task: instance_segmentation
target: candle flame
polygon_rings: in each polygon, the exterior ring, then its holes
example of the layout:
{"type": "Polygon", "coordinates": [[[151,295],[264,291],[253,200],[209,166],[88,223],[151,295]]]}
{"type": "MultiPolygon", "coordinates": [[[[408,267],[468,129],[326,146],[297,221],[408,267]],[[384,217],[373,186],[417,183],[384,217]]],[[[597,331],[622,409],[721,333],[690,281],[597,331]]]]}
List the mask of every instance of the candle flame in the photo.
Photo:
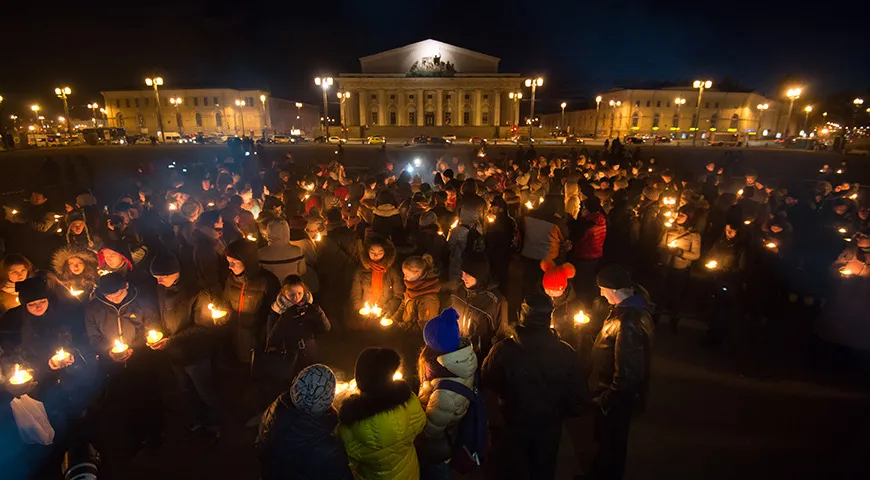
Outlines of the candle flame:
{"type": "Polygon", "coordinates": [[[383,309],[376,304],[374,304],[371,308],[372,315],[375,317],[380,317],[383,309]]]}
{"type": "Polygon", "coordinates": [[[215,203],[213,202],[208,202],[207,206],[210,207],[214,207],[215,205],[215,203]]]}
{"type": "Polygon", "coordinates": [[[838,231],[839,233],[843,234],[847,233],[847,230],[844,228],[839,228],[838,231]]]}
{"type": "Polygon", "coordinates": [[[252,234],[248,234],[246,237],[246,239],[250,241],[255,242],[257,241],[257,238],[252,234]]]}
{"type": "Polygon", "coordinates": [[[575,323],[580,324],[586,324],[590,323],[590,317],[582,310],[575,314],[574,319],[575,323]]]}
{"type": "Polygon", "coordinates": [[[752,221],[747,219],[747,220],[744,221],[744,225],[749,225],[753,222],[752,221]]]}
{"type": "Polygon", "coordinates": [[[842,268],[844,269],[840,269],[839,272],[842,276],[846,277],[851,276],[853,272],[850,269],[846,268],[842,268]]]}
{"type": "Polygon", "coordinates": [[[15,368],[14,373],[9,379],[9,383],[15,385],[20,385],[31,381],[33,377],[29,372],[21,368],[19,364],[15,364],[15,368]]]}
{"type": "Polygon", "coordinates": [[[148,343],[153,344],[159,342],[163,337],[163,333],[152,329],[148,331],[147,336],[147,341],[148,343]]]}
{"type": "Polygon", "coordinates": [[[837,174],[841,174],[843,173],[842,169],[838,169],[836,172],[837,174]]]}
{"type": "Polygon", "coordinates": [[[674,222],[669,221],[664,224],[664,225],[669,228],[672,227],[673,223],[674,222]]]}
{"type": "Polygon", "coordinates": [[[367,301],[359,311],[359,314],[363,316],[368,316],[370,315],[372,310],[371,307],[367,301]]]}
{"type": "Polygon", "coordinates": [[[380,320],[380,322],[381,326],[386,327],[392,326],[393,322],[390,318],[385,317],[380,320]]]}
{"type": "Polygon", "coordinates": [[[70,354],[63,349],[63,347],[62,347],[57,350],[55,355],[51,359],[57,364],[61,364],[67,360],[69,358],[70,354]]]}
{"type": "Polygon", "coordinates": [[[663,204],[666,205],[675,205],[676,203],[676,198],[672,197],[665,197],[663,200],[663,204]]]}
{"type": "Polygon", "coordinates": [[[856,193],[849,196],[850,199],[855,200],[858,198],[858,194],[856,193]]]}
{"type": "Polygon", "coordinates": [[[112,352],[115,353],[122,353],[128,350],[128,345],[123,343],[123,342],[120,338],[115,340],[113,345],[112,352]]]}
{"type": "Polygon", "coordinates": [[[438,230],[437,234],[441,236],[445,235],[444,234],[442,230],[438,230]]]}
{"type": "Polygon", "coordinates": [[[71,295],[78,297],[79,296],[85,292],[82,290],[78,290],[71,286],[69,289],[71,295]]]}
{"type": "Polygon", "coordinates": [[[401,371],[396,371],[393,376],[393,381],[398,381],[403,379],[403,375],[401,371]]]}
{"type": "Polygon", "coordinates": [[[711,260],[705,264],[705,267],[712,270],[718,268],[718,262],[715,260],[711,260]]]}
{"type": "Polygon", "coordinates": [[[211,303],[207,305],[208,310],[210,311],[213,319],[214,320],[221,318],[227,315],[228,312],[226,311],[221,310],[215,307],[213,303],[211,303]]]}
{"type": "Polygon", "coordinates": [[[99,276],[104,276],[110,273],[112,273],[108,270],[99,270],[98,272],[99,276]]]}
{"type": "Polygon", "coordinates": [[[543,203],[544,201],[544,197],[539,197],[538,201],[539,203],[543,203]]]}
{"type": "Polygon", "coordinates": [[[525,204],[525,207],[530,210],[534,208],[534,206],[531,201],[527,201],[525,204]]]}
{"type": "Polygon", "coordinates": [[[17,215],[19,213],[17,209],[14,209],[11,211],[12,215],[17,215]]]}
{"type": "Polygon", "coordinates": [[[674,213],[670,211],[666,211],[664,214],[665,217],[671,217],[673,214],[674,213]]]}
{"type": "Polygon", "coordinates": [[[744,189],[739,189],[741,190],[738,190],[737,194],[738,196],[742,196],[744,193],[744,189]]]}
{"type": "Polygon", "coordinates": [[[458,226],[459,222],[459,220],[457,219],[451,224],[450,228],[451,230],[456,228],[458,226]]]}
{"type": "Polygon", "coordinates": [[[169,210],[172,211],[176,211],[177,209],[177,205],[174,203],[170,203],[169,206],[169,210]]]}
{"type": "Polygon", "coordinates": [[[677,246],[677,241],[675,240],[668,243],[668,247],[672,248],[676,248],[677,246]]]}
{"type": "Polygon", "coordinates": [[[316,242],[320,242],[322,239],[322,234],[319,232],[318,232],[315,237],[314,240],[316,242]]]}
{"type": "Polygon", "coordinates": [[[488,223],[494,223],[495,219],[496,221],[496,216],[493,214],[489,214],[488,216],[487,214],[487,219],[488,223]]]}
{"type": "Polygon", "coordinates": [[[357,390],[356,379],[352,379],[348,382],[336,382],[336,389],[335,391],[336,395],[340,394],[344,392],[352,392],[357,390]]]}
{"type": "Polygon", "coordinates": [[[773,249],[777,247],[776,243],[772,242],[768,242],[765,246],[769,249],[773,249]]]}

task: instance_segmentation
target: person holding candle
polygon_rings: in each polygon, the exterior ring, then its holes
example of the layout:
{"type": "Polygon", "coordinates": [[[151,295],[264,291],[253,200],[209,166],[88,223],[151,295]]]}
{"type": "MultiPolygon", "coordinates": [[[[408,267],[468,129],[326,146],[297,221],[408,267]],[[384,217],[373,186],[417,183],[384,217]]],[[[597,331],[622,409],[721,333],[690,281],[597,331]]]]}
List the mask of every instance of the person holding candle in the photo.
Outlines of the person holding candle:
{"type": "Polygon", "coordinates": [[[108,391],[109,395],[108,402],[116,402],[124,405],[124,420],[129,434],[126,439],[133,453],[144,447],[155,447],[162,443],[162,427],[159,390],[157,386],[155,352],[146,347],[146,332],[151,329],[160,329],[160,320],[152,301],[141,295],[136,287],[130,286],[122,274],[116,271],[100,277],[96,294],[85,308],[85,320],[87,334],[91,348],[96,351],[109,377],[108,391]]]}
{"type": "Polygon", "coordinates": [[[648,294],[643,288],[633,282],[629,273],[619,265],[613,264],[603,268],[596,278],[602,295],[612,307],[594,343],[591,359],[591,372],[588,383],[596,410],[595,430],[599,448],[593,463],[591,478],[622,479],[624,472],[630,424],[634,414],[644,411],[649,384],[651,353],[654,331],[648,294]]]}
{"type": "Polygon", "coordinates": [[[689,274],[692,263],[700,258],[701,246],[701,237],[692,226],[691,217],[693,209],[687,206],[682,206],[679,210],[673,225],[663,231],[659,245],[662,280],[661,310],[656,315],[666,312],[670,314],[670,326],[673,333],[677,334],[681,307],[685,300],[685,296],[688,291],[689,274]]]}
{"type": "Polygon", "coordinates": [[[260,463],[262,480],[305,480],[315,478],[325,480],[352,480],[353,476],[348,465],[348,459],[344,447],[335,434],[339,416],[333,405],[337,383],[334,373],[325,365],[313,364],[299,372],[283,393],[278,396],[264,414],[255,444],[255,449],[260,463]]]}
{"type": "Polygon", "coordinates": [[[519,313],[519,323],[514,329],[514,335],[494,345],[483,362],[480,374],[481,385],[497,394],[505,424],[504,431],[495,433],[492,437],[500,439],[502,444],[494,447],[491,465],[497,470],[495,478],[521,478],[554,479],[560,442],[565,418],[582,414],[589,402],[584,370],[575,351],[550,328],[553,309],[552,299],[542,293],[533,293],[525,297],[519,313]]]}
{"type": "Polygon", "coordinates": [[[706,346],[717,347],[725,340],[729,323],[738,323],[744,314],[743,286],[746,280],[746,272],[748,260],[747,245],[745,238],[748,234],[736,220],[725,225],[723,232],[706,254],[705,259],[708,266],[712,260],[716,262],[715,268],[705,268],[704,277],[709,300],[709,328],[703,340],[706,346]]]}
{"type": "Polygon", "coordinates": [[[64,295],[60,298],[65,298],[82,305],[88,302],[95,289],[98,276],[98,260],[96,255],[89,250],[67,246],[56,250],[52,258],[52,268],[61,286],[64,290],[64,295]]]}
{"type": "Polygon", "coordinates": [[[549,296],[553,304],[552,324],[555,330],[563,340],[574,348],[585,365],[588,360],[592,344],[600,326],[600,320],[598,315],[594,315],[577,297],[571,281],[576,272],[571,262],[560,265],[546,261],[541,263],[541,267],[544,272],[542,283],[544,293],[549,296]],[[581,322],[591,320],[593,315],[598,321],[593,324],[581,322]],[[579,323],[575,317],[581,312],[586,316],[585,320],[581,315],[579,323]]]}
{"type": "Polygon", "coordinates": [[[349,327],[356,330],[373,330],[380,329],[379,320],[383,317],[393,319],[402,301],[405,286],[400,276],[394,265],[396,254],[393,243],[375,235],[369,235],[362,243],[360,265],[354,274],[351,286],[350,296],[349,327]],[[365,303],[376,305],[381,309],[382,315],[378,317],[359,315],[359,311],[364,307],[365,303]]]}
{"type": "Polygon", "coordinates": [[[460,316],[459,324],[462,336],[469,338],[479,359],[485,358],[493,342],[499,337],[506,336],[508,329],[507,308],[507,301],[498,288],[497,281],[492,278],[489,263],[485,254],[475,253],[466,256],[462,265],[462,282],[458,290],[450,296],[449,305],[456,309],[460,316]]]}
{"type": "Polygon", "coordinates": [[[4,284],[0,291],[0,314],[20,305],[18,294],[15,288],[15,283],[23,281],[32,275],[34,270],[33,266],[29,259],[21,255],[15,254],[10,254],[3,257],[2,264],[0,267],[0,276],[3,280],[4,284]]]}
{"type": "Polygon", "coordinates": [[[172,253],[160,253],[151,261],[150,272],[157,282],[157,307],[160,323],[159,328],[152,331],[163,335],[157,342],[147,339],[149,348],[168,358],[180,390],[185,394],[195,419],[189,430],[204,434],[209,441],[216,442],[220,436],[220,417],[219,398],[212,369],[211,357],[216,341],[215,324],[207,308],[210,298],[206,292],[198,288],[194,276],[189,272],[182,273],[178,259],[172,253]]]}
{"type": "Polygon", "coordinates": [[[402,265],[405,286],[402,303],[395,315],[394,320],[407,326],[423,328],[427,320],[437,315],[440,309],[440,303],[438,295],[441,289],[440,281],[438,277],[438,271],[435,267],[433,257],[427,253],[422,256],[413,256],[406,258],[402,265]]]}

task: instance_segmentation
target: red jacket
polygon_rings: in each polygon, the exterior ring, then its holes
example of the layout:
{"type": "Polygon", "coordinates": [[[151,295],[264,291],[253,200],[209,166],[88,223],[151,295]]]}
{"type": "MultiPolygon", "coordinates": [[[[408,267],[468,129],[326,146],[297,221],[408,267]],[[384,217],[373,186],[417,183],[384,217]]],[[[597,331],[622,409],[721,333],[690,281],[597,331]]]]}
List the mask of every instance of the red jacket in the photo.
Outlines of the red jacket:
{"type": "Polygon", "coordinates": [[[583,217],[584,222],[591,225],[577,241],[574,245],[572,253],[575,260],[589,260],[598,259],[602,257],[607,228],[605,215],[600,212],[596,212],[587,215],[583,217]]]}

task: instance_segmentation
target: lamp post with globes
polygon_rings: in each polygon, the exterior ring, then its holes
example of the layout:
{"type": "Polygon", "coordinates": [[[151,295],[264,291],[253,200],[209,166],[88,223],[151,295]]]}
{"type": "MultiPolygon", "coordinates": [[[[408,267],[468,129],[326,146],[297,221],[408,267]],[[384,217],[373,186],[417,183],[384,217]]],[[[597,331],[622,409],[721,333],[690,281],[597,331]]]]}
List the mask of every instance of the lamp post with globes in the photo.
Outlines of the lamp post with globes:
{"type": "Polygon", "coordinates": [[[680,131],[681,113],[681,107],[686,103],[686,99],[681,97],[677,97],[674,101],[677,108],[677,124],[673,126],[675,131],[680,131]]]}
{"type": "Polygon", "coordinates": [[[621,106],[621,101],[615,101],[611,99],[609,102],[609,106],[611,107],[611,122],[610,129],[609,138],[613,138],[613,133],[615,117],[615,109],[621,106]]]}
{"type": "Polygon", "coordinates": [[[594,139],[598,138],[597,137],[597,131],[599,118],[600,108],[600,104],[602,100],[602,98],[599,94],[595,99],[596,103],[596,112],[592,137],[594,139]]]}
{"type": "Polygon", "coordinates": [[[98,103],[94,102],[96,103],[91,103],[87,104],[87,107],[92,110],[92,120],[95,128],[96,127],[97,127],[96,115],[96,111],[99,107],[98,103]]]}
{"type": "Polygon", "coordinates": [[[765,103],[766,104],[758,104],[757,109],[759,110],[758,119],[758,126],[756,132],[757,137],[755,138],[760,138],[761,134],[762,122],[762,117],[764,112],[769,108],[769,104],[765,103]]]}
{"type": "Polygon", "coordinates": [[[260,94],[259,98],[261,102],[262,114],[262,121],[261,119],[262,127],[262,138],[264,142],[266,141],[267,131],[267,119],[266,104],[267,96],[264,94],[260,94]]]}
{"type": "MultiPolygon", "coordinates": [[[[71,94],[71,88],[67,86],[62,87],[58,87],[54,89],[55,94],[62,99],[64,107],[65,117],[70,118],[68,105],[67,96],[71,94]]],[[[72,136],[72,131],[71,126],[69,122],[67,122],[67,133],[72,136]]]]}
{"type": "Polygon", "coordinates": [[[791,117],[793,111],[794,101],[799,98],[801,93],[802,93],[802,89],[798,87],[799,88],[792,88],[787,91],[786,95],[790,100],[789,108],[786,120],[786,124],[784,136],[787,138],[789,134],[790,123],[791,117]]]}
{"type": "Polygon", "coordinates": [[[812,111],[813,111],[813,107],[812,105],[808,105],[804,108],[805,114],[805,120],[804,131],[808,133],[809,127],[809,117],[812,111]]]}
{"type": "Polygon", "coordinates": [[[857,127],[857,117],[860,110],[864,102],[864,99],[860,98],[856,98],[853,100],[853,104],[855,107],[855,111],[853,115],[853,119],[852,126],[853,129],[857,127]]]}
{"type": "Polygon", "coordinates": [[[348,117],[348,112],[347,101],[351,98],[351,93],[347,91],[341,92],[341,91],[336,93],[340,103],[340,122],[342,131],[344,132],[345,140],[347,140],[348,136],[347,129],[345,128],[346,120],[347,115],[348,117]]]}
{"type": "Polygon", "coordinates": [[[560,126],[559,130],[561,131],[566,128],[565,123],[565,109],[568,103],[564,102],[563,101],[560,105],[561,109],[561,113],[560,126]]]}
{"type": "Polygon", "coordinates": [[[513,101],[514,105],[514,119],[513,124],[518,127],[519,117],[519,102],[522,98],[522,92],[509,92],[509,98],[513,101]]]}
{"type": "Polygon", "coordinates": [[[694,128],[694,133],[692,143],[693,146],[695,146],[697,138],[700,121],[700,107],[704,90],[712,87],[712,81],[708,80],[695,80],[693,83],[693,88],[699,89],[698,99],[695,111],[695,125],[691,126],[694,128]]]}
{"type": "Polygon", "coordinates": [[[146,78],[145,81],[146,86],[153,87],[156,102],[157,110],[158,130],[159,128],[158,136],[160,141],[165,143],[164,130],[158,87],[163,85],[164,82],[162,78],[158,76],[154,78],[146,78]]]}
{"type": "Polygon", "coordinates": [[[537,77],[533,79],[532,78],[526,79],[524,83],[526,87],[531,87],[531,99],[529,130],[529,139],[531,143],[533,137],[532,133],[534,121],[534,112],[535,104],[536,88],[543,85],[543,77],[537,77]]]}
{"type": "Polygon", "coordinates": [[[242,138],[246,136],[245,126],[244,125],[244,113],[243,108],[246,104],[245,100],[241,99],[236,99],[235,104],[238,108],[241,126],[242,138]]]}
{"type": "Polygon", "coordinates": [[[176,122],[179,130],[179,134],[183,135],[183,123],[179,114],[179,110],[178,109],[180,105],[181,105],[183,101],[181,97],[175,97],[169,99],[170,104],[174,107],[175,111],[176,122]]]}
{"type": "Polygon", "coordinates": [[[31,109],[34,113],[35,118],[37,121],[37,123],[41,123],[39,121],[40,118],[39,111],[42,108],[38,105],[35,104],[30,106],[31,109]]]}
{"type": "Polygon", "coordinates": [[[327,90],[333,85],[334,81],[333,77],[327,76],[322,77],[315,77],[314,80],[315,85],[320,86],[323,92],[323,135],[328,138],[328,113],[327,94],[327,90]]]}
{"type": "Polygon", "coordinates": [[[300,122],[300,126],[301,128],[301,109],[303,105],[304,104],[300,102],[296,102],[295,105],[297,109],[297,120],[299,120],[300,122]]]}

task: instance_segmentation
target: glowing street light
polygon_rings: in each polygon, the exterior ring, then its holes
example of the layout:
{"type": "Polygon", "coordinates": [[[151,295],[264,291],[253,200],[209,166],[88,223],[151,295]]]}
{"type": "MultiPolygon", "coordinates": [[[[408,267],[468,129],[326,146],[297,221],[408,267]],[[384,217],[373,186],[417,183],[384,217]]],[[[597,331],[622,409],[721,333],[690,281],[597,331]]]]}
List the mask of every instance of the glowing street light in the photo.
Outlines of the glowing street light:
{"type": "Polygon", "coordinates": [[[178,108],[183,102],[182,97],[175,97],[169,99],[170,104],[175,108],[175,113],[177,125],[179,130],[178,134],[183,134],[183,127],[181,119],[178,108]]]}
{"type": "MultiPolygon", "coordinates": [[[[531,105],[529,118],[534,119],[535,98],[536,94],[536,88],[542,86],[544,81],[542,77],[538,77],[533,79],[531,78],[525,79],[524,83],[526,87],[530,87],[532,96],[531,99],[531,105]]],[[[532,139],[532,134],[533,122],[529,122],[529,136],[530,142],[532,139]]]]}
{"type": "Polygon", "coordinates": [[[595,99],[596,103],[596,113],[594,125],[593,135],[593,139],[598,137],[597,136],[597,131],[600,109],[600,104],[602,100],[602,98],[599,94],[595,99]]]}
{"type": "Polygon", "coordinates": [[[804,129],[805,131],[809,131],[808,124],[810,114],[813,110],[813,106],[812,105],[808,105],[804,108],[805,114],[805,122],[804,129]]]}
{"type": "Polygon", "coordinates": [[[609,102],[609,106],[611,107],[611,124],[610,128],[609,139],[613,137],[614,122],[615,116],[614,110],[619,107],[621,106],[621,101],[615,101],[611,99],[609,102]]]}
{"type": "Polygon", "coordinates": [[[564,128],[565,118],[565,109],[567,105],[566,101],[560,104],[561,110],[560,130],[564,128]]]}
{"type": "MultiPolygon", "coordinates": [[[[67,99],[68,95],[71,95],[72,91],[70,87],[65,86],[63,87],[58,87],[54,89],[55,94],[62,99],[66,118],[69,118],[69,111],[67,99]]],[[[67,124],[67,133],[72,135],[72,129],[70,124],[67,124]]]]}
{"type": "Polygon", "coordinates": [[[348,114],[348,108],[347,103],[352,96],[351,92],[347,91],[340,91],[336,93],[339,100],[340,106],[340,123],[345,135],[345,139],[347,139],[347,131],[344,127],[346,122],[346,117],[348,114]]]}
{"type": "Polygon", "coordinates": [[[672,126],[676,128],[674,129],[679,131],[679,127],[681,119],[681,107],[686,103],[686,99],[681,97],[677,97],[674,101],[677,108],[677,124],[672,126]]]}
{"type": "Polygon", "coordinates": [[[758,125],[757,129],[756,134],[759,135],[761,134],[762,122],[762,116],[765,110],[769,109],[769,104],[765,103],[766,104],[758,104],[757,107],[758,111],[759,109],[758,121],[758,125]]]}
{"type": "Polygon", "coordinates": [[[234,103],[237,107],[239,111],[239,115],[241,119],[241,123],[242,137],[245,137],[245,132],[246,134],[244,123],[244,114],[242,109],[246,104],[245,100],[241,99],[236,99],[234,103]]]}
{"type": "Polygon", "coordinates": [[[160,104],[159,92],[158,87],[164,85],[164,80],[158,76],[154,78],[146,78],[145,81],[146,86],[154,87],[153,88],[155,95],[157,110],[158,124],[160,141],[165,143],[165,138],[163,122],[161,109],[160,104]]]}
{"type": "Polygon", "coordinates": [[[267,128],[268,120],[266,113],[266,105],[267,95],[261,94],[259,97],[261,103],[262,121],[261,119],[262,133],[262,137],[265,142],[267,131],[266,133],[267,128]]]}
{"type": "Polygon", "coordinates": [[[712,80],[695,80],[693,83],[693,88],[698,89],[699,91],[698,99],[695,112],[695,118],[696,124],[691,126],[695,128],[692,143],[692,145],[695,146],[698,134],[698,129],[700,121],[700,107],[704,90],[705,89],[710,89],[712,86],[712,80]]]}
{"type": "Polygon", "coordinates": [[[87,104],[87,108],[91,109],[92,111],[92,120],[94,124],[94,128],[95,127],[97,126],[96,115],[96,111],[99,107],[98,103],[94,102],[96,103],[91,103],[87,104]]]}
{"type": "Polygon", "coordinates": [[[322,124],[324,136],[328,136],[328,119],[327,90],[333,85],[334,81],[333,77],[327,76],[322,77],[315,77],[314,80],[315,85],[320,86],[323,92],[323,124],[322,124]]]}
{"type": "Polygon", "coordinates": [[[513,101],[514,105],[514,111],[515,111],[513,124],[518,127],[519,119],[519,102],[521,101],[523,94],[519,91],[515,92],[509,92],[509,98],[513,101]]]}
{"type": "Polygon", "coordinates": [[[788,137],[789,131],[790,121],[792,113],[795,99],[799,99],[802,92],[802,88],[796,87],[797,88],[787,89],[786,95],[790,100],[790,104],[787,116],[787,119],[784,137],[788,137]]]}

